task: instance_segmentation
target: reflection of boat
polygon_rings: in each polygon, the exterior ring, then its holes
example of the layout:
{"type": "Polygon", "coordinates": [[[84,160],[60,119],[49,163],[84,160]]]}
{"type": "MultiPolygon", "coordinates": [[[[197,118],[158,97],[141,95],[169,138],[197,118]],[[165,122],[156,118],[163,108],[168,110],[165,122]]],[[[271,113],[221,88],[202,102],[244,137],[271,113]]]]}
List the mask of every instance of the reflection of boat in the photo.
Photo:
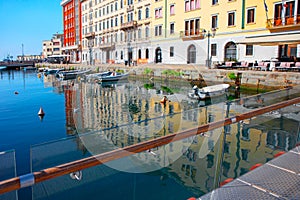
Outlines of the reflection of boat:
{"type": "Polygon", "coordinates": [[[2,70],[6,69],[6,66],[0,66],[0,70],[2,70]]]}
{"type": "Polygon", "coordinates": [[[97,79],[102,82],[115,81],[123,80],[127,78],[130,75],[127,73],[123,74],[123,73],[116,72],[112,72],[108,71],[109,72],[106,72],[95,74],[92,76],[93,78],[97,79]]]}
{"type": "Polygon", "coordinates": [[[73,70],[71,71],[60,71],[57,73],[56,74],[57,77],[63,79],[63,80],[70,79],[75,79],[78,75],[82,75],[90,71],[91,70],[73,70]]]}
{"type": "Polygon", "coordinates": [[[189,98],[200,100],[198,99],[204,99],[212,97],[220,96],[224,94],[228,89],[231,86],[228,84],[220,84],[216,85],[204,87],[200,89],[196,86],[193,87],[194,92],[187,93],[189,98]]]}
{"type": "Polygon", "coordinates": [[[64,69],[57,68],[53,69],[49,68],[45,68],[47,69],[44,69],[44,75],[54,74],[58,73],[58,72],[63,70],[64,69]]]}

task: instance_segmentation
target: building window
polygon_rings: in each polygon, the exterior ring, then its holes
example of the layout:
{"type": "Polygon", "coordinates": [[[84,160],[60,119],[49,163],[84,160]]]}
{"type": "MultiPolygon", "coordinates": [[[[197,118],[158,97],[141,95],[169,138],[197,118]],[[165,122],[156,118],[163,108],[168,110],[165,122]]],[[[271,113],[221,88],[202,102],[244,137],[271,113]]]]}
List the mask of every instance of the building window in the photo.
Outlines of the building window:
{"type": "Polygon", "coordinates": [[[170,48],[170,57],[174,57],[174,47],[172,45],[170,48]]]}
{"type": "Polygon", "coordinates": [[[120,23],[123,24],[123,16],[120,16],[120,23]]]}
{"type": "Polygon", "coordinates": [[[218,0],[212,0],[212,5],[214,5],[218,4],[218,0]]]}
{"type": "Polygon", "coordinates": [[[140,9],[138,12],[138,20],[141,20],[142,18],[142,11],[140,9]]]}
{"type": "Polygon", "coordinates": [[[115,2],[115,11],[119,10],[118,9],[118,2],[115,2]]]}
{"type": "Polygon", "coordinates": [[[122,10],[123,7],[123,0],[120,0],[120,6],[122,10]]]}
{"type": "Polygon", "coordinates": [[[155,26],[155,36],[161,36],[162,34],[162,25],[158,25],[160,26],[155,26]]]}
{"type": "Polygon", "coordinates": [[[190,10],[190,2],[189,1],[185,1],[185,12],[191,11],[190,10]]]}
{"type": "Polygon", "coordinates": [[[193,35],[198,35],[200,32],[200,19],[190,19],[192,20],[185,21],[185,34],[186,36],[193,35]]]}
{"type": "Polygon", "coordinates": [[[147,60],[149,57],[149,49],[146,49],[145,52],[145,56],[147,60]]]}
{"type": "Polygon", "coordinates": [[[147,39],[150,35],[149,31],[149,27],[146,27],[145,30],[145,36],[147,39]]]}
{"type": "Polygon", "coordinates": [[[235,24],[235,12],[232,12],[228,13],[228,26],[234,26],[235,24]]]}
{"type": "Polygon", "coordinates": [[[146,19],[150,17],[149,14],[149,8],[147,7],[145,11],[145,17],[146,19]]]}
{"type": "Polygon", "coordinates": [[[123,51],[121,51],[121,56],[120,57],[122,61],[123,59],[123,51]]]}
{"type": "Polygon", "coordinates": [[[141,59],[141,49],[139,49],[138,52],[138,58],[141,59]]]}
{"type": "Polygon", "coordinates": [[[115,21],[115,26],[118,26],[118,18],[116,16],[115,21]]]}
{"type": "Polygon", "coordinates": [[[253,8],[249,9],[247,11],[247,24],[252,23],[256,22],[255,21],[255,9],[253,8]]]}
{"type": "Polygon", "coordinates": [[[142,37],[142,33],[141,29],[138,29],[138,38],[141,39],[142,37]]]}
{"type": "Polygon", "coordinates": [[[219,16],[216,15],[212,16],[212,23],[211,28],[214,29],[218,27],[218,17],[219,16]]]}
{"type": "Polygon", "coordinates": [[[155,18],[162,18],[162,8],[158,8],[156,9],[155,10],[155,18]]]}
{"type": "Polygon", "coordinates": [[[196,3],[195,8],[198,9],[200,8],[200,0],[196,0],[196,3]]]}
{"type": "Polygon", "coordinates": [[[246,45],[246,56],[252,56],[253,54],[253,45],[246,45]]]}
{"type": "Polygon", "coordinates": [[[170,23],[170,34],[174,34],[175,30],[175,24],[174,23],[170,23]]]}
{"type": "Polygon", "coordinates": [[[170,15],[174,15],[175,13],[175,5],[173,4],[171,5],[170,6],[170,15]]]}
{"type": "Polygon", "coordinates": [[[211,44],[211,56],[216,56],[217,54],[217,44],[211,44]]]}

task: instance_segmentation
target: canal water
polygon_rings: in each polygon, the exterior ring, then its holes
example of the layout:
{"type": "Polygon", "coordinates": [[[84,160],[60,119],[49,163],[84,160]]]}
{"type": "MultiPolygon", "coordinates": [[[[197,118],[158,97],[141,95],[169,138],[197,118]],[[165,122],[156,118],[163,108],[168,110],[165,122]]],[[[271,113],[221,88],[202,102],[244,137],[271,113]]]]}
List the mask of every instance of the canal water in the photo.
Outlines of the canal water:
{"type": "MultiPolygon", "coordinates": [[[[279,101],[291,98],[295,93],[285,91],[271,95],[265,99],[263,95],[242,101],[224,102],[237,96],[244,97],[251,95],[245,93],[237,94],[233,92],[215,99],[200,101],[187,98],[187,94],[191,89],[189,82],[164,80],[154,82],[148,79],[142,80],[131,78],[127,81],[101,84],[89,81],[80,76],[74,80],[60,81],[51,75],[38,77],[36,72],[21,71],[0,71],[0,128],[1,132],[0,151],[7,151],[5,159],[10,167],[0,167],[0,180],[6,180],[8,172],[16,171],[18,176],[91,156],[192,128],[238,114],[279,101]],[[45,114],[41,119],[37,113],[42,106],[45,114]],[[159,103],[164,95],[169,99],[165,104],[159,103]]],[[[295,106],[284,112],[274,112],[210,131],[200,136],[195,136],[111,162],[37,184],[31,188],[23,189],[16,193],[10,193],[2,197],[9,199],[23,199],[186,199],[193,196],[198,197],[216,188],[228,178],[236,178],[248,172],[253,165],[270,161],[279,151],[287,151],[295,146],[299,138],[299,107],[295,106]]]]}

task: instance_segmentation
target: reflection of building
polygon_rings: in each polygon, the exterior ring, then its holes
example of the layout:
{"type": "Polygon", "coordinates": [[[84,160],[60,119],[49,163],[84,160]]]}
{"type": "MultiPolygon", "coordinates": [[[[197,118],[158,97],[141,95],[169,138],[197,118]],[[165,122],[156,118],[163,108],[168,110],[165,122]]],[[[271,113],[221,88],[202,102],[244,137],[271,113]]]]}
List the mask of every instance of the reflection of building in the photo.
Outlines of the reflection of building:
{"type": "MultiPolygon", "coordinates": [[[[138,154],[137,158],[141,161],[155,160],[162,166],[169,164],[165,172],[184,185],[196,189],[199,195],[208,192],[218,185],[219,175],[221,181],[230,178],[236,178],[247,172],[254,164],[267,162],[279,151],[288,150],[296,144],[299,125],[299,121],[285,118],[274,119],[267,116],[258,116],[258,117],[233,124],[227,127],[209,131],[202,136],[188,138],[154,149],[154,153],[161,152],[154,158],[149,154],[138,154]],[[224,132],[226,132],[226,139],[222,147],[224,132]],[[176,157],[179,152],[180,156],[176,157]]],[[[82,111],[77,113],[76,126],[80,132],[95,130],[103,130],[101,133],[109,142],[117,147],[124,147],[136,143],[174,133],[214,121],[221,121],[226,115],[227,106],[221,103],[199,108],[197,104],[183,100],[173,100],[165,105],[158,103],[160,99],[155,90],[143,88],[142,84],[120,84],[102,87],[98,84],[82,83],[75,94],[73,105],[82,111]],[[170,116],[164,118],[163,113],[170,116]],[[125,125],[134,121],[130,126],[125,125]]],[[[90,139],[95,146],[100,138],[103,145],[103,139],[97,133],[90,139]]],[[[232,106],[231,114],[235,114],[235,109],[239,110],[241,105],[237,104],[232,106]]]]}
{"type": "Polygon", "coordinates": [[[48,56],[57,55],[61,55],[62,51],[63,38],[63,34],[54,34],[51,40],[44,40],[43,43],[43,50],[42,54],[44,58],[47,58],[48,56]]]}
{"type": "Polygon", "coordinates": [[[81,0],[63,0],[61,1],[61,5],[63,8],[63,19],[64,25],[63,23],[64,29],[63,27],[64,33],[64,38],[63,49],[62,47],[63,54],[70,55],[70,62],[74,62],[73,63],[82,61],[81,60],[81,47],[82,31],[81,26],[82,28],[81,13],[81,0]]]}

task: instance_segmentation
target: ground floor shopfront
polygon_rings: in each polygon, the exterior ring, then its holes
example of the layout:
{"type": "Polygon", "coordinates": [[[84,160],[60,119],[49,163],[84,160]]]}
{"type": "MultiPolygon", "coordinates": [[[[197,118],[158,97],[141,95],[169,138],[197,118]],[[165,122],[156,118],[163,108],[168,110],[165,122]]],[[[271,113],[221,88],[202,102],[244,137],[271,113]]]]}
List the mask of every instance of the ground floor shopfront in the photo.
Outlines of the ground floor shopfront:
{"type": "Polygon", "coordinates": [[[125,43],[112,43],[98,47],[83,50],[82,55],[82,62],[85,64],[98,64],[113,63],[136,64],[151,63],[174,64],[198,64],[203,65],[226,62],[227,61],[236,61],[257,62],[274,59],[282,59],[286,61],[300,59],[300,40],[296,39],[300,37],[300,33],[296,32],[297,33],[281,34],[271,34],[246,36],[238,36],[230,37],[227,35],[222,36],[222,35],[211,38],[207,38],[195,40],[184,40],[180,37],[174,38],[153,39],[145,41],[140,41],[125,43]]]}

